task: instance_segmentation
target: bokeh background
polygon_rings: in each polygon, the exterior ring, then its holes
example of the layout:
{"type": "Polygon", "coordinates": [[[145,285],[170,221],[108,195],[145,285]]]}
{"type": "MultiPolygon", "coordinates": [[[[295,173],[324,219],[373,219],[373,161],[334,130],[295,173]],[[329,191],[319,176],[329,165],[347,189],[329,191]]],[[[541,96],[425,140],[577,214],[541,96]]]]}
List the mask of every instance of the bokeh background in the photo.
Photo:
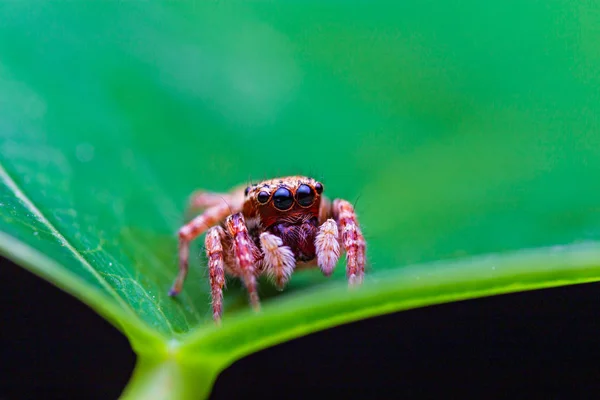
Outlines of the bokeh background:
{"type": "MultiPolygon", "coordinates": [[[[59,143],[68,159],[81,162],[71,178],[85,180],[92,196],[101,196],[100,189],[133,197],[122,171],[128,151],[135,171],[146,168],[154,181],[147,183],[174,200],[175,208],[154,204],[177,219],[187,195],[198,186],[222,191],[240,182],[281,174],[306,173],[325,180],[328,194],[355,200],[369,240],[373,267],[411,263],[440,258],[597,238],[600,220],[597,175],[600,164],[600,134],[598,130],[600,95],[598,8],[590,1],[516,1],[492,2],[467,1],[456,4],[433,1],[386,3],[357,2],[346,5],[338,2],[213,4],[197,1],[170,1],[159,4],[145,1],[2,2],[0,30],[1,125],[2,137],[29,135],[41,145],[59,143]],[[18,125],[20,115],[29,117],[29,126],[18,125]]],[[[147,207],[124,210],[138,221],[151,210],[147,207]]],[[[4,142],[4,155],[12,149],[4,142]]]]}

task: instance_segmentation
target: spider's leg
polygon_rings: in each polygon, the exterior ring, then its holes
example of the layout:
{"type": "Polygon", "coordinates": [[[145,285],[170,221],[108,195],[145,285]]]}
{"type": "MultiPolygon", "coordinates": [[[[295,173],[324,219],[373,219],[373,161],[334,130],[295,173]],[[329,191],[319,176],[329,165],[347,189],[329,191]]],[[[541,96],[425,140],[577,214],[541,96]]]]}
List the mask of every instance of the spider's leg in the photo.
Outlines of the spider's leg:
{"type": "Polygon", "coordinates": [[[339,225],[342,237],[342,243],[346,253],[346,273],[350,285],[358,284],[362,283],[364,274],[365,258],[365,241],[361,231],[358,225],[357,218],[353,207],[348,201],[341,199],[336,199],[333,203],[333,214],[339,225]]]}
{"type": "Polygon", "coordinates": [[[169,296],[175,296],[181,292],[188,271],[189,249],[190,242],[223,219],[231,212],[230,206],[223,201],[221,204],[207,209],[204,213],[196,217],[188,223],[180,228],[179,233],[179,271],[175,281],[169,292],[169,296]]]}
{"type": "Polygon", "coordinates": [[[295,257],[291,249],[287,246],[283,246],[283,242],[281,238],[268,232],[263,232],[260,236],[260,241],[264,257],[263,261],[266,273],[276,286],[279,291],[283,289],[293,273],[296,262],[295,257]]]}
{"type": "Polygon", "coordinates": [[[254,243],[248,232],[242,212],[237,213],[229,216],[226,220],[226,227],[228,232],[232,239],[234,254],[240,278],[241,277],[248,292],[251,305],[256,310],[260,309],[260,304],[257,291],[256,272],[256,264],[260,257],[260,252],[254,243]]]}
{"type": "Polygon", "coordinates": [[[339,234],[336,222],[330,218],[325,221],[319,228],[318,234],[315,239],[315,246],[317,258],[317,263],[324,275],[329,276],[331,275],[339,259],[340,253],[340,246],[338,238],[339,234]]]}
{"type": "Polygon", "coordinates": [[[221,226],[213,226],[207,233],[205,239],[205,245],[208,262],[209,277],[211,289],[212,304],[213,312],[213,320],[219,324],[222,313],[223,287],[225,283],[224,260],[224,248],[223,244],[227,237],[225,232],[221,226]]]}
{"type": "Polygon", "coordinates": [[[188,201],[188,210],[199,210],[217,206],[223,203],[231,204],[231,195],[226,193],[221,193],[211,192],[203,190],[196,190],[190,197],[188,201]]]}

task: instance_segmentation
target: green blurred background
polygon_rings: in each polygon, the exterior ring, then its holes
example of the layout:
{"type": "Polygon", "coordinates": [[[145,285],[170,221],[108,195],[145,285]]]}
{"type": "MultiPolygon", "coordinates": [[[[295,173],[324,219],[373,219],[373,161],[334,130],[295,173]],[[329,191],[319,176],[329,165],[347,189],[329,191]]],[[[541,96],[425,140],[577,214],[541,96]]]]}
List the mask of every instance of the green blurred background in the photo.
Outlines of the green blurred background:
{"type": "MultiPolygon", "coordinates": [[[[334,2],[268,2],[219,4],[199,1],[98,1],[0,2],[0,149],[7,171],[56,226],[95,262],[118,266],[106,278],[120,290],[120,276],[132,276],[155,297],[164,294],[175,272],[175,231],[183,219],[185,199],[197,187],[223,191],[237,184],[277,175],[308,174],[324,181],[327,195],[355,201],[367,240],[371,271],[433,260],[536,246],[561,244],[600,238],[600,123],[600,7],[596,1],[482,1],[334,2]]],[[[191,302],[207,306],[206,283],[196,280],[185,287],[200,294],[191,302]]],[[[343,267],[335,275],[342,279],[343,267]]]]}

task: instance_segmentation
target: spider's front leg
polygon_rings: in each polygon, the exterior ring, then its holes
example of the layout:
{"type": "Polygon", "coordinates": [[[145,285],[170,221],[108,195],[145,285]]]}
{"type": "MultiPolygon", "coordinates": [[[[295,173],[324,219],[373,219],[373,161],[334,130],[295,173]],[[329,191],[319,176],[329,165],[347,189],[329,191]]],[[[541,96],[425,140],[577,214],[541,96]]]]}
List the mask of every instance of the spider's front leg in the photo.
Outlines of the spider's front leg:
{"type": "Polygon", "coordinates": [[[203,233],[208,229],[224,219],[231,211],[230,205],[225,200],[209,208],[203,213],[195,218],[185,225],[180,228],[179,233],[179,271],[175,281],[169,292],[169,296],[177,296],[181,291],[188,272],[189,250],[190,242],[203,233]]]}
{"type": "Polygon", "coordinates": [[[346,253],[346,274],[350,285],[359,284],[363,282],[365,262],[365,241],[362,233],[358,225],[357,218],[352,204],[345,200],[341,199],[336,199],[333,203],[333,215],[337,222],[341,231],[342,239],[342,244],[346,253]]]}
{"type": "Polygon", "coordinates": [[[259,250],[254,243],[248,232],[242,212],[237,213],[229,216],[226,220],[226,227],[228,232],[231,237],[234,251],[234,256],[236,261],[237,273],[243,281],[248,292],[251,305],[256,310],[260,309],[260,304],[257,291],[256,272],[256,264],[261,255],[259,250]]]}
{"type": "Polygon", "coordinates": [[[228,239],[225,232],[221,226],[215,226],[208,231],[205,238],[205,245],[208,262],[209,278],[211,289],[211,293],[213,312],[213,320],[219,324],[222,312],[223,288],[225,281],[223,246],[224,242],[228,239]]]}

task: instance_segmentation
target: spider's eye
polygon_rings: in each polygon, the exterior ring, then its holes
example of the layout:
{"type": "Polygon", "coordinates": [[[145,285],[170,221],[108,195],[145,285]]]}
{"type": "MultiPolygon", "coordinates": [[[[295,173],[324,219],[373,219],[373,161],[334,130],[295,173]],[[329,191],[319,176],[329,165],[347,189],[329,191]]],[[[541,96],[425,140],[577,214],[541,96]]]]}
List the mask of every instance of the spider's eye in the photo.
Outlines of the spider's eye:
{"type": "Polygon", "coordinates": [[[321,183],[317,182],[315,185],[315,189],[318,194],[321,194],[323,191],[323,185],[321,183]]]}
{"type": "Polygon", "coordinates": [[[289,209],[292,205],[294,200],[293,201],[293,196],[291,192],[285,188],[281,187],[277,189],[273,195],[273,202],[275,207],[280,210],[285,210],[289,209]]]}
{"type": "Polygon", "coordinates": [[[310,187],[307,185],[303,184],[298,187],[298,188],[296,192],[296,199],[299,205],[304,206],[304,207],[309,206],[313,203],[314,199],[314,193],[310,187]]]}
{"type": "Polygon", "coordinates": [[[269,195],[267,192],[263,191],[262,191],[257,195],[257,199],[259,203],[264,204],[269,200],[269,195]]]}
{"type": "Polygon", "coordinates": [[[249,186],[247,187],[246,187],[244,191],[244,195],[247,196],[250,190],[250,186],[249,186]]]}

